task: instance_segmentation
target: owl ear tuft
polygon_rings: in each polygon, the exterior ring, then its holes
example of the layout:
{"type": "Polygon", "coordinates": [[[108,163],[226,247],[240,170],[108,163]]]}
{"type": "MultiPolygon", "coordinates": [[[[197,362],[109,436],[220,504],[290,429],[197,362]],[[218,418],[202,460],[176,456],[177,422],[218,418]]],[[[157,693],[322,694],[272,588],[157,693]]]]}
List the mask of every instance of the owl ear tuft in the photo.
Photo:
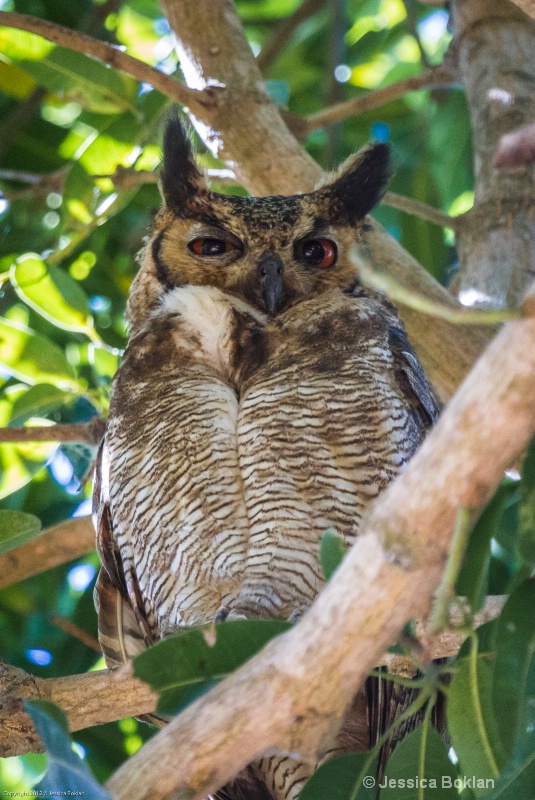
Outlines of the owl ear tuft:
{"type": "Polygon", "coordinates": [[[195,162],[189,136],[183,124],[175,113],[168,118],[165,126],[163,140],[163,158],[160,175],[162,192],[166,205],[180,215],[185,215],[198,198],[200,193],[209,193],[203,176],[195,162]]]}
{"type": "Polygon", "coordinates": [[[391,171],[390,146],[384,143],[376,142],[364,148],[350,158],[340,167],[337,177],[325,187],[331,212],[331,216],[338,219],[343,215],[351,225],[364,218],[377,204],[385,192],[391,171]]]}

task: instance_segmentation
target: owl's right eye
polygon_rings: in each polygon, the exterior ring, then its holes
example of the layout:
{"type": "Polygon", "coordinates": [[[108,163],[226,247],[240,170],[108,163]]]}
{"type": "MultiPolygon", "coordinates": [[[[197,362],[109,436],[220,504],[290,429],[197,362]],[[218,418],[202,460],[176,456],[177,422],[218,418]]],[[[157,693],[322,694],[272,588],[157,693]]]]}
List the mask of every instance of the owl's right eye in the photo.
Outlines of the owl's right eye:
{"type": "Polygon", "coordinates": [[[195,254],[201,256],[219,256],[236,250],[236,247],[229,241],[212,237],[199,237],[188,244],[191,251],[195,254]]]}

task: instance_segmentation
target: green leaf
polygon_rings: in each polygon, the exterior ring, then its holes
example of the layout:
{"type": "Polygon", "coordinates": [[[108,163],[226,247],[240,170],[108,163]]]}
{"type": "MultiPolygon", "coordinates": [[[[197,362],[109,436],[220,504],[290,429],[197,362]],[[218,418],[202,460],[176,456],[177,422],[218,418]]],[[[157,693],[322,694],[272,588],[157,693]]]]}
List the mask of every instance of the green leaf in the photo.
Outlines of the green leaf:
{"type": "Polygon", "coordinates": [[[17,378],[31,384],[42,383],[48,383],[65,390],[79,391],[81,387],[74,377],[74,372],[61,349],[51,340],[20,323],[13,322],[4,318],[0,318],[0,363],[17,378]]]}
{"type": "Polygon", "coordinates": [[[128,109],[134,110],[139,85],[137,81],[83,54],[61,47],[56,47],[38,60],[17,60],[18,66],[38,83],[50,91],[60,95],[64,100],[77,102],[88,110],[101,114],[115,114],[128,109]]]}
{"type": "Polygon", "coordinates": [[[519,549],[523,557],[532,567],[535,566],[535,437],[530,444],[523,464],[521,485],[520,488],[521,496],[519,510],[519,536],[518,543],[519,549]]]}
{"type": "Polygon", "coordinates": [[[356,753],[335,758],[322,765],[307,782],[299,796],[299,800],[374,800],[376,796],[375,783],[375,776],[376,770],[375,763],[369,766],[365,775],[361,775],[368,761],[368,753],[356,753]]]}
{"type": "Polygon", "coordinates": [[[148,683],[155,691],[164,692],[158,710],[164,713],[166,709],[178,707],[184,702],[184,688],[223,678],[243,664],[274,637],[290,629],[290,624],[280,620],[232,620],[224,623],[184,632],[158,643],[135,658],[133,662],[135,676],[148,683]]]}
{"type": "Polygon", "coordinates": [[[340,564],[345,556],[347,551],[343,539],[338,535],[334,529],[330,528],[322,534],[320,545],[320,560],[325,580],[329,580],[340,564]]]}
{"type": "Polygon", "coordinates": [[[440,735],[427,721],[405,738],[395,749],[386,767],[385,775],[380,784],[387,784],[381,791],[381,800],[412,800],[416,797],[420,800],[458,800],[459,795],[454,783],[459,773],[448,757],[448,751],[440,735]]]}
{"type": "MultiPolygon", "coordinates": [[[[453,679],[448,693],[447,710],[447,721],[453,747],[459,758],[463,774],[472,775],[479,779],[496,779],[504,759],[499,742],[496,723],[491,702],[491,669],[484,657],[478,655],[474,647],[469,657],[459,663],[458,670],[453,679]]],[[[478,789],[475,794],[480,794],[478,789]]]]}
{"type": "Polygon", "coordinates": [[[484,795],[484,800],[516,800],[532,797],[535,784],[535,751],[532,751],[520,760],[515,760],[509,764],[495,782],[493,787],[489,785],[490,791],[484,795]]]}
{"type": "Polygon", "coordinates": [[[16,260],[10,271],[10,279],[19,297],[42,316],[53,324],[65,330],[84,333],[92,335],[93,327],[86,296],[79,284],[64,271],[54,266],[48,266],[37,254],[27,253],[16,260]]]}
{"type": "Polygon", "coordinates": [[[44,777],[34,788],[37,796],[73,795],[85,796],[94,800],[109,800],[110,795],[100,786],[91,774],[87,766],[73,750],[68,731],[67,719],[61,709],[48,701],[24,701],[24,707],[31,718],[48,755],[47,771],[44,777]]]}
{"type": "Polygon", "coordinates": [[[17,511],[5,510],[0,510],[0,555],[17,548],[35,538],[41,532],[41,523],[39,519],[33,515],[17,511]]]}
{"type": "Polygon", "coordinates": [[[500,738],[508,757],[518,754],[520,736],[528,727],[533,728],[534,721],[533,712],[535,701],[535,618],[532,611],[535,606],[535,580],[528,580],[519,586],[508,599],[498,619],[495,637],[496,653],[493,676],[492,692],[496,718],[500,720],[500,738]]]}
{"type": "Polygon", "coordinates": [[[506,505],[517,488],[517,483],[512,481],[504,481],[486,507],[471,533],[462,568],[456,581],[456,590],[459,595],[467,598],[474,613],[480,610],[488,593],[489,570],[491,558],[491,539],[496,536],[501,522],[506,505]]]}
{"type": "Polygon", "coordinates": [[[63,405],[75,399],[76,395],[70,392],[65,392],[57,387],[50,384],[42,383],[31,387],[14,402],[12,409],[11,419],[8,425],[21,425],[30,418],[36,416],[43,416],[59,408],[63,405]]]}

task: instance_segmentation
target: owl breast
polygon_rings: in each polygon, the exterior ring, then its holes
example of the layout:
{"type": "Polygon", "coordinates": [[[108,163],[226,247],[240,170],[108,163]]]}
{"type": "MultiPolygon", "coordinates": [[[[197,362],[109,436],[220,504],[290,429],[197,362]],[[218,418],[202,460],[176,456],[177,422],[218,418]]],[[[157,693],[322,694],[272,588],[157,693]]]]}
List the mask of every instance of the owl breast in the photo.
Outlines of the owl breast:
{"type": "Polygon", "coordinates": [[[234,616],[277,616],[289,618],[310,605],[323,583],[319,561],[319,544],[323,531],[333,527],[348,545],[356,537],[363,511],[412,454],[423,434],[406,381],[400,380],[404,368],[392,349],[390,333],[397,320],[377,300],[350,296],[336,290],[301,303],[273,320],[213,287],[182,287],[169,292],[146,326],[131,342],[115,383],[102,464],[115,540],[121,553],[127,590],[157,639],[180,627],[212,620],[220,608],[234,616]]]}

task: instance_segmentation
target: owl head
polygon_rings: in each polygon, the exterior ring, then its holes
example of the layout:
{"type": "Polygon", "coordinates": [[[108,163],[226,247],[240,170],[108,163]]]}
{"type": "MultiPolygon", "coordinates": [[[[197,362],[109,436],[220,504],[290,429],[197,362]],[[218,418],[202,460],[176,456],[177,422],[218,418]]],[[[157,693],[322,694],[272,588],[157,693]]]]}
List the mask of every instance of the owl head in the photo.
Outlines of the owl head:
{"type": "Polygon", "coordinates": [[[161,183],[164,205],[157,217],[153,234],[144,251],[141,269],[132,287],[127,314],[131,327],[143,322],[165,292],[183,285],[214,286],[224,292],[238,297],[273,318],[303,300],[333,289],[348,290],[354,286],[358,275],[347,254],[362,231],[364,218],[378,202],[384,192],[389,173],[389,146],[382,143],[371,144],[351,157],[313,192],[293,196],[245,197],[221,195],[209,190],[195,162],[187,134],[177,117],[173,117],[167,123],[164,135],[161,183]]]}

